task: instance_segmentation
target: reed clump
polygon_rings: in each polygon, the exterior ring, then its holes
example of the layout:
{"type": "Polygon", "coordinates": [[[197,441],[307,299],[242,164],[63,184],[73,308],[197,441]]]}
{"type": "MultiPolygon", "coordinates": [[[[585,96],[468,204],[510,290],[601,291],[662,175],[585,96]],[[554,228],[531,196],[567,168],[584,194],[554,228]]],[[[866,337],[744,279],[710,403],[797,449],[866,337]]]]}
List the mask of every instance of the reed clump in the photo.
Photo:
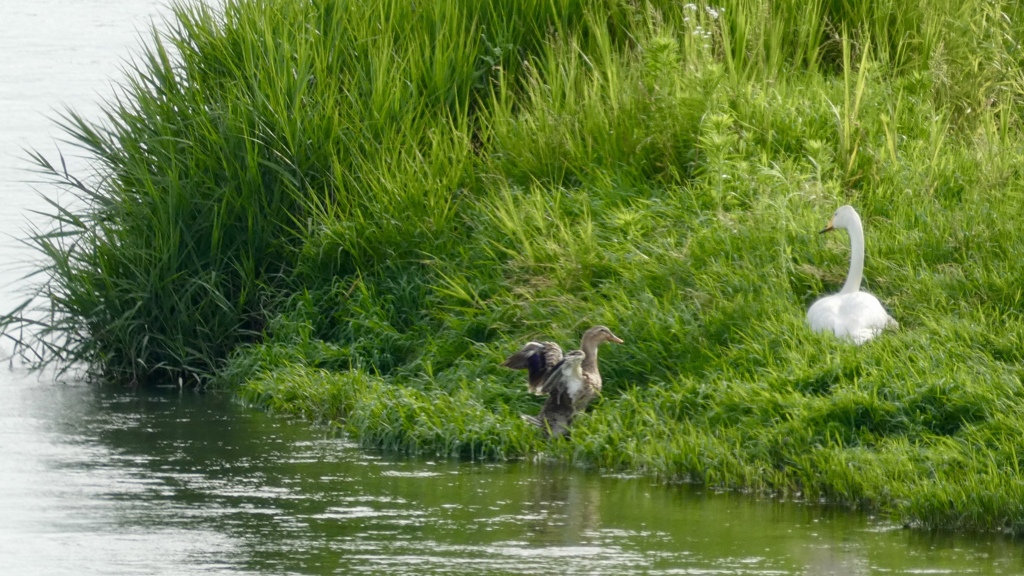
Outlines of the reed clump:
{"type": "Polygon", "coordinates": [[[48,359],[85,362],[101,375],[149,384],[185,378],[232,388],[253,404],[336,423],[365,444],[404,452],[501,459],[540,455],[598,467],[881,510],[910,525],[1024,532],[1018,446],[1024,437],[1022,270],[1024,215],[1022,52],[1024,17],[1015,3],[977,0],[930,2],[621,2],[609,0],[459,3],[232,0],[216,11],[197,3],[178,6],[173,24],[128,71],[124,90],[100,125],[69,113],[64,122],[74,145],[95,156],[95,178],[65,174],[58,163],[37,155],[39,168],[80,195],[74,207],[54,206],[57,227],[32,239],[49,258],[40,287],[42,317],[28,306],[7,317],[7,335],[28,324],[42,328],[18,344],[48,359]],[[571,437],[546,443],[517,416],[540,408],[518,375],[498,365],[527,338],[573,342],[593,323],[609,325],[627,344],[603,352],[604,397],[575,422],[571,437]],[[866,288],[879,297],[902,327],[860,347],[809,332],[802,319],[809,303],[842,285],[849,255],[845,237],[816,235],[838,204],[856,205],[867,232],[866,288]]]}

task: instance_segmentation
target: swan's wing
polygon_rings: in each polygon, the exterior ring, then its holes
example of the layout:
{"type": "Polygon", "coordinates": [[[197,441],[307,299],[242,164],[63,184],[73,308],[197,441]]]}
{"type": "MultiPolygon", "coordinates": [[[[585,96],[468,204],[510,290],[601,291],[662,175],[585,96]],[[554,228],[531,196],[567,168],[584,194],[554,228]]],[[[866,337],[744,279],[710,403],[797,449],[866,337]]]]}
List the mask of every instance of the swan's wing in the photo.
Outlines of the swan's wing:
{"type": "Polygon", "coordinates": [[[809,326],[814,332],[821,332],[825,331],[836,332],[836,326],[840,324],[841,320],[839,314],[841,303],[839,295],[831,295],[822,298],[814,302],[808,310],[806,319],[809,326]]]}
{"type": "Polygon", "coordinates": [[[846,333],[855,343],[860,344],[864,343],[878,335],[894,321],[888,314],[878,299],[869,293],[865,292],[858,292],[846,295],[840,313],[844,320],[846,333]]]}
{"type": "Polygon", "coordinates": [[[510,356],[501,365],[513,369],[526,369],[528,373],[528,390],[535,394],[543,394],[542,389],[544,382],[553,370],[563,359],[562,349],[555,342],[535,342],[531,341],[526,344],[518,351],[510,356]]]}

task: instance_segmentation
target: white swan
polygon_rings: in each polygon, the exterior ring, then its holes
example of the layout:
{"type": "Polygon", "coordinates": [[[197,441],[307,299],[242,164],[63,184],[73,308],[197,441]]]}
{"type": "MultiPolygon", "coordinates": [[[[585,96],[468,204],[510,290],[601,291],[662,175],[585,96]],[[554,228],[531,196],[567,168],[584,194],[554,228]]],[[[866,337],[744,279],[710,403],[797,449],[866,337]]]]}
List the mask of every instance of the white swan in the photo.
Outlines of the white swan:
{"type": "Polygon", "coordinates": [[[807,323],[814,332],[831,331],[838,337],[851,339],[854,343],[860,345],[874,337],[888,327],[898,328],[898,323],[889,315],[876,297],[866,292],[860,291],[865,251],[864,236],[860,217],[852,206],[846,205],[838,208],[827,226],[821,233],[829,232],[835,229],[847,229],[851,244],[851,258],[849,271],[845,284],[839,293],[821,298],[812,304],[807,313],[807,323]]]}

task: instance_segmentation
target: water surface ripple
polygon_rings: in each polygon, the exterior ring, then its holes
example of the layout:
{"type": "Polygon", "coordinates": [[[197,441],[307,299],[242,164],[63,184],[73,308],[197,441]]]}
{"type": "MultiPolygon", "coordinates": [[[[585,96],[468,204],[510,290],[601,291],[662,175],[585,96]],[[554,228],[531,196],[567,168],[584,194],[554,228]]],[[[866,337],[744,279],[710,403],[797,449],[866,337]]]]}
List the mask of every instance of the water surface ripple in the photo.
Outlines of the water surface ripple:
{"type": "Polygon", "coordinates": [[[681,486],[663,486],[649,479],[604,475],[556,465],[488,464],[402,458],[363,450],[325,428],[249,410],[219,396],[106,390],[22,377],[5,379],[0,391],[0,461],[4,462],[0,503],[5,520],[0,531],[0,567],[7,573],[169,573],[174,571],[327,574],[724,574],[747,575],[832,574],[1015,574],[1023,567],[1019,543],[1007,538],[920,534],[868,516],[795,503],[775,502],[681,486]]]}

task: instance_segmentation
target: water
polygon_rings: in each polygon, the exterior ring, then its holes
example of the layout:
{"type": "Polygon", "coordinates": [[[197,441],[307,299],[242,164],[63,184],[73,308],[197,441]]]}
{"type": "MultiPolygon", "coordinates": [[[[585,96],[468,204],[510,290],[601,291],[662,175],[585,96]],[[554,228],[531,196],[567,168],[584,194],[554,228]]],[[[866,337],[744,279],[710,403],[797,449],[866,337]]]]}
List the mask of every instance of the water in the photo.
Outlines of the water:
{"type": "Polygon", "coordinates": [[[1007,539],[920,535],[868,517],[791,503],[766,502],[739,495],[718,495],[687,487],[666,487],[641,478],[609,477],[556,466],[463,463],[399,458],[363,451],[326,430],[241,408],[226,399],[192,394],[152,394],[25,382],[2,388],[3,423],[2,450],[5,524],[0,531],[0,563],[4,573],[125,573],[210,572],[380,574],[552,574],[961,574],[1018,573],[1022,566],[1019,545],[1007,539]]]}
{"type": "MultiPolygon", "coordinates": [[[[242,408],[225,398],[173,392],[147,393],[93,387],[30,375],[17,369],[0,371],[0,574],[175,574],[179,573],[408,574],[1015,574],[1024,573],[1024,547],[1009,538],[922,534],[870,516],[656,483],[644,478],[611,477],[566,467],[522,464],[479,464],[399,458],[361,450],[328,430],[242,408]]],[[[168,11],[151,0],[5,1],[0,6],[0,214],[0,231],[16,232],[43,203],[28,185],[21,147],[51,151],[60,133],[47,118],[65,103],[95,118],[99,98],[110,94],[109,83],[151,17],[168,11]]],[[[0,302],[13,302],[17,272],[9,264],[29,257],[10,237],[0,241],[0,302]]]]}

